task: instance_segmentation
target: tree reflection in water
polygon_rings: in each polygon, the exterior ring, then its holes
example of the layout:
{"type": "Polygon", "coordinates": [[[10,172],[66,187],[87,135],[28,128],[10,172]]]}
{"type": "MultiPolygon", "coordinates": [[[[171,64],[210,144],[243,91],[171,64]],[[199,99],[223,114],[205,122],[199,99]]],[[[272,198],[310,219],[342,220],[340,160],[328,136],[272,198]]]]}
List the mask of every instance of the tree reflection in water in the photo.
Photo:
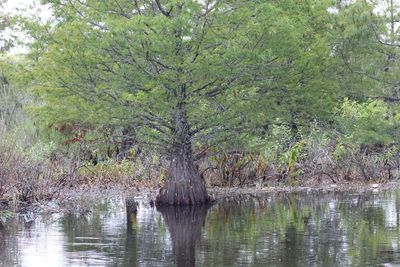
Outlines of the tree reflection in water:
{"type": "Polygon", "coordinates": [[[180,267],[195,266],[196,250],[196,244],[200,241],[202,228],[204,226],[209,207],[210,206],[205,205],[201,206],[179,207],[161,207],[157,209],[162,215],[172,238],[174,257],[175,255],[176,266],[180,267]]]}
{"type": "Polygon", "coordinates": [[[137,252],[137,237],[136,239],[137,233],[137,203],[135,202],[127,201],[126,204],[127,226],[127,235],[125,243],[126,252],[124,253],[123,266],[137,266],[137,261],[138,257],[137,252]]]}

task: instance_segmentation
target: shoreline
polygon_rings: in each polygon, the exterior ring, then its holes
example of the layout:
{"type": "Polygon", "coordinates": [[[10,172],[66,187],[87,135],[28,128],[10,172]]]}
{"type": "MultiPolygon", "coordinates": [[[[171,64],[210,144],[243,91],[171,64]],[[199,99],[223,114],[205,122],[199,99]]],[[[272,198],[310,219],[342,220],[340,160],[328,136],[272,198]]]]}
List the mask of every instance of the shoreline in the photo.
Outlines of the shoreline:
{"type": "MultiPolygon", "coordinates": [[[[132,198],[136,201],[151,205],[154,201],[159,191],[160,187],[154,187],[138,186],[131,188],[116,184],[103,188],[99,187],[81,188],[70,188],[66,189],[57,197],[51,200],[28,204],[23,203],[17,208],[10,205],[6,205],[0,206],[0,220],[2,213],[8,214],[12,213],[14,217],[26,214],[35,214],[32,220],[41,215],[71,212],[83,213],[88,212],[95,206],[99,204],[106,199],[125,199],[132,198]]],[[[327,184],[303,186],[288,186],[284,185],[257,187],[231,187],[209,186],[207,188],[208,193],[214,204],[229,199],[246,195],[281,194],[304,193],[302,192],[313,193],[317,192],[324,193],[357,193],[361,194],[370,193],[378,193],[389,190],[396,190],[400,189],[400,180],[390,181],[380,183],[373,183],[351,182],[339,184],[327,184]]]]}
{"type": "Polygon", "coordinates": [[[292,193],[313,192],[330,193],[334,192],[353,193],[377,193],[388,190],[395,190],[400,189],[400,179],[395,181],[391,181],[380,183],[373,182],[369,183],[362,183],[358,182],[354,183],[344,183],[339,185],[335,184],[327,184],[315,186],[316,185],[304,186],[284,186],[286,185],[278,186],[252,187],[245,188],[225,187],[208,187],[207,189],[210,196],[216,201],[226,198],[232,197],[240,195],[253,194],[257,194],[292,193]]]}

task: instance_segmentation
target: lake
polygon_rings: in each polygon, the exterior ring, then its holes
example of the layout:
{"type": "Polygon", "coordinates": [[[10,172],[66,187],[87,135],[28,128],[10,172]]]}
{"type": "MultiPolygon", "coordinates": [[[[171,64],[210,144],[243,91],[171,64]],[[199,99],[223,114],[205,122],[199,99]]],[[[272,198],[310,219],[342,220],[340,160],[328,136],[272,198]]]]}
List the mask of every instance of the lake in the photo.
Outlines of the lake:
{"type": "Polygon", "coordinates": [[[165,208],[158,210],[140,199],[137,214],[127,214],[124,199],[114,198],[102,201],[85,212],[63,214],[42,217],[30,224],[15,220],[0,228],[0,266],[26,266],[32,267],[55,266],[393,266],[400,265],[400,190],[364,193],[328,193],[318,192],[251,194],[220,201],[211,207],[177,208],[165,208]]]}

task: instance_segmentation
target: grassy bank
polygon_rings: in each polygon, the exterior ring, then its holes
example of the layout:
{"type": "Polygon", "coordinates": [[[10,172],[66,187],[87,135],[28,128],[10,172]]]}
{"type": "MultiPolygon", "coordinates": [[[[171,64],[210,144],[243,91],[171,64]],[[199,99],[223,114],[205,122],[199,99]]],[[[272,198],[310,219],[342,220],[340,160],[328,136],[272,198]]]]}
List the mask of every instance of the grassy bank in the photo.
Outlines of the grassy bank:
{"type": "MultiPolygon", "coordinates": [[[[379,151],[362,154],[349,155],[340,161],[334,158],[329,142],[326,147],[316,146],[314,142],[307,145],[303,142],[303,146],[300,155],[288,154],[288,161],[278,162],[270,162],[260,154],[239,152],[225,152],[209,149],[198,163],[198,167],[205,179],[210,195],[215,199],[248,193],[285,192],[300,190],[319,190],[328,191],[343,190],[362,191],[398,187],[398,168],[395,157],[389,159],[382,157],[383,152],[379,151]]],[[[110,190],[119,192],[124,195],[147,194],[154,199],[166,175],[166,163],[162,158],[149,154],[133,159],[128,158],[123,160],[109,159],[95,164],[91,161],[74,161],[76,157],[60,159],[60,158],[33,157],[28,148],[24,150],[16,149],[16,145],[8,142],[4,135],[0,146],[0,208],[9,210],[22,211],[51,202],[66,203],[71,196],[76,192],[83,195],[100,194],[110,190]]]]}

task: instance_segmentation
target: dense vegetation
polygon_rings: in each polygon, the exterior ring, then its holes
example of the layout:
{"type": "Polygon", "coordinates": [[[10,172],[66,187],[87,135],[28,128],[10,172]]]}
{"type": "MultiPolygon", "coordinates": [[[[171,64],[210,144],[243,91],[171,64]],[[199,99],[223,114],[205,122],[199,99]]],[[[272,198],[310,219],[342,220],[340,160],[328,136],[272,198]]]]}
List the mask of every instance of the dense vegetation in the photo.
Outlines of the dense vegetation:
{"type": "Polygon", "coordinates": [[[29,194],[37,190],[41,199],[50,197],[54,192],[48,188],[98,183],[121,183],[131,186],[137,182],[156,184],[166,181],[156,201],[165,204],[196,204],[208,201],[206,185],[248,186],[281,183],[298,185],[324,180],[335,183],[354,180],[364,181],[400,178],[399,143],[399,40],[398,25],[400,10],[395,1],[285,0],[278,1],[230,0],[183,1],[173,0],[127,0],[109,1],[47,0],[41,2],[51,8],[54,17],[47,22],[35,17],[4,17],[0,24],[22,30],[29,38],[1,41],[5,50],[24,41],[29,53],[17,56],[4,53],[0,61],[0,199],[32,200],[29,194]]]}

